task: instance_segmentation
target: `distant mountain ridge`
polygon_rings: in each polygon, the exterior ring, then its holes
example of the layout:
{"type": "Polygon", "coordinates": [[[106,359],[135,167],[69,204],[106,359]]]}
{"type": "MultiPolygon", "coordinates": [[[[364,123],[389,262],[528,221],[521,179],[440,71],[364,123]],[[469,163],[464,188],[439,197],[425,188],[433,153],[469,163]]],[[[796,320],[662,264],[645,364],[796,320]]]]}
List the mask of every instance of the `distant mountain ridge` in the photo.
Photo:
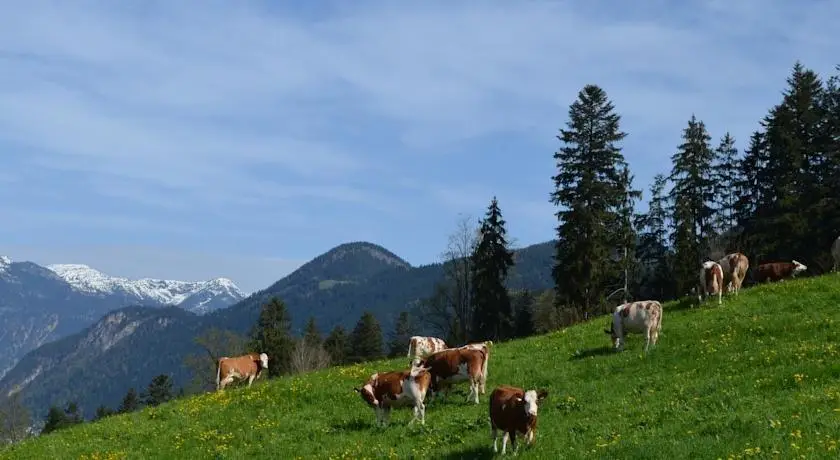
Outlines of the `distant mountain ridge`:
{"type": "Polygon", "coordinates": [[[222,278],[201,282],[189,282],[145,279],[133,281],[125,278],[111,277],[85,265],[75,264],[63,264],[46,267],[30,262],[15,262],[5,256],[0,256],[0,379],[27,353],[46,343],[80,331],[98,320],[109,311],[126,306],[141,305],[158,308],[170,305],[192,312],[202,314],[236,303],[245,297],[232,281],[222,278]]]}
{"type": "MultiPolygon", "coordinates": [[[[314,317],[321,332],[325,334],[338,324],[351,331],[364,310],[369,310],[377,317],[386,336],[392,331],[395,320],[401,311],[413,309],[422,299],[432,295],[435,284],[444,276],[444,267],[441,263],[415,267],[379,245],[365,242],[354,242],[340,245],[313,259],[279,281],[231,306],[199,316],[179,309],[134,308],[131,314],[145,319],[136,327],[133,322],[116,317],[112,311],[76,335],[43,346],[26,355],[0,382],[0,397],[21,386],[23,402],[37,413],[45,413],[50,404],[60,404],[73,400],[89,415],[101,404],[111,404],[131,386],[142,387],[156,374],[170,374],[176,386],[187,385],[189,372],[182,364],[187,356],[198,351],[192,339],[211,329],[226,329],[243,335],[248,334],[258,318],[261,306],[274,295],[285,301],[292,319],[293,332],[299,335],[310,317],[314,317]],[[90,346],[93,342],[109,346],[90,346]],[[163,356],[151,350],[162,350],[163,356]]],[[[546,242],[515,250],[516,265],[508,277],[508,287],[516,289],[544,290],[554,285],[551,276],[555,243],[546,242]]],[[[414,332],[427,333],[419,329],[414,332]]]]}

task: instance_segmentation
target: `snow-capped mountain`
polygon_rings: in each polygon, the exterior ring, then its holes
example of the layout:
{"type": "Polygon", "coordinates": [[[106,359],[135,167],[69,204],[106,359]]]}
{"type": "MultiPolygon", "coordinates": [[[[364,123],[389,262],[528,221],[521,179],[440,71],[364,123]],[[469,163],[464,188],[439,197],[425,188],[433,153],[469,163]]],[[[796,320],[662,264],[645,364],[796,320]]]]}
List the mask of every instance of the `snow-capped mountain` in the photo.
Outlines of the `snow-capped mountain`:
{"type": "Polygon", "coordinates": [[[200,282],[190,282],[146,279],[134,280],[109,276],[84,265],[72,264],[53,265],[50,269],[31,262],[14,262],[9,257],[0,256],[0,379],[28,352],[46,344],[76,333],[96,322],[104,315],[113,310],[134,305],[153,307],[175,306],[192,314],[202,314],[232,305],[245,296],[230,279],[221,278],[200,282]]]}
{"type": "Polygon", "coordinates": [[[202,314],[230,305],[246,297],[231,279],[223,278],[195,282],[146,278],[135,280],[107,275],[84,264],[55,264],[46,266],[79,292],[100,296],[121,296],[132,302],[139,304],[174,305],[197,314],[202,314]]]}

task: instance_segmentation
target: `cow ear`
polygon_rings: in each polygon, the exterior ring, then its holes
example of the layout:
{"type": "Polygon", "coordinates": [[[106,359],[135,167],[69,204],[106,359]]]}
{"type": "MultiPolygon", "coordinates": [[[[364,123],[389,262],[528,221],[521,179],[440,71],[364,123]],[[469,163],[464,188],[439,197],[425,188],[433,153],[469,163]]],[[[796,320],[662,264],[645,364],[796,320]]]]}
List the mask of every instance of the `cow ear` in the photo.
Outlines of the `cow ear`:
{"type": "Polygon", "coordinates": [[[546,398],[548,395],[548,391],[545,389],[540,389],[538,393],[538,400],[542,400],[546,398]]]}
{"type": "Polygon", "coordinates": [[[357,388],[355,387],[353,388],[354,392],[361,393],[362,389],[361,391],[361,388],[357,388]]]}
{"type": "Polygon", "coordinates": [[[607,334],[611,334],[611,331],[607,329],[604,329],[604,333],[607,334]]]}

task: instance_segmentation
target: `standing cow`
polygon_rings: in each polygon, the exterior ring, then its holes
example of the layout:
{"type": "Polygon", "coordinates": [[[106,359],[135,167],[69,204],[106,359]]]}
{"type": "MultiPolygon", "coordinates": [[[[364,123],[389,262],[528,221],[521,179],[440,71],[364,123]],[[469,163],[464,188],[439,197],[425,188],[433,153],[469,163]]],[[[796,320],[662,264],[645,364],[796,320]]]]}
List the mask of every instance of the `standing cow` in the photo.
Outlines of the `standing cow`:
{"type": "Polygon", "coordinates": [[[421,358],[433,353],[447,348],[446,344],[442,339],[434,337],[412,336],[410,339],[409,348],[407,357],[412,358],[421,358]]]}
{"type": "Polygon", "coordinates": [[[659,301],[647,300],[622,304],[617,307],[612,315],[612,320],[610,324],[610,328],[603,331],[611,336],[614,348],[618,351],[623,350],[627,333],[637,333],[645,335],[645,353],[651,344],[656,345],[661,327],[661,321],[663,313],[662,307],[659,301]]]}
{"type": "Polygon", "coordinates": [[[774,262],[762,264],[757,267],[756,281],[760,283],[769,281],[771,282],[780,281],[789,278],[794,278],[807,270],[807,266],[796,261],[792,260],[791,262],[774,262]]]}
{"type": "Polygon", "coordinates": [[[484,342],[478,343],[470,343],[459,348],[462,349],[469,349],[480,350],[484,352],[484,358],[482,368],[482,374],[480,384],[480,390],[481,394],[486,394],[486,382],[488,375],[487,369],[490,356],[489,349],[493,344],[493,342],[488,340],[484,342]]]}
{"type": "Polygon", "coordinates": [[[833,259],[834,264],[833,265],[833,271],[837,271],[840,270],[840,235],[834,242],[832,246],[831,252],[833,259]]]}
{"type": "Polygon", "coordinates": [[[268,368],[268,355],[265,353],[249,353],[249,354],[236,357],[223,357],[218,360],[217,367],[216,387],[217,391],[222,390],[236,379],[248,379],[248,386],[250,387],[253,381],[260,376],[263,370],[268,368]]]}
{"type": "Polygon", "coordinates": [[[717,294],[720,306],[722,302],[723,281],[724,277],[722,266],[715,261],[707,261],[703,263],[700,272],[700,282],[701,288],[698,297],[698,303],[702,303],[708,296],[717,294]]]}
{"type": "Polygon", "coordinates": [[[468,402],[474,395],[474,402],[478,405],[480,388],[483,377],[483,369],[486,355],[483,350],[456,348],[436,352],[424,358],[415,358],[412,367],[420,367],[429,368],[432,378],[431,387],[434,395],[443,387],[445,400],[451,385],[456,383],[469,382],[470,386],[470,391],[467,397],[468,402]]]}
{"type": "Polygon", "coordinates": [[[409,371],[396,371],[373,374],[362,387],[354,389],[370,407],[374,409],[378,425],[387,425],[390,418],[391,408],[413,405],[414,415],[409,424],[419,419],[421,424],[425,424],[425,408],[424,401],[431,382],[431,375],[426,368],[413,366],[409,371]]]}
{"type": "Polygon", "coordinates": [[[737,252],[725,256],[718,261],[723,273],[723,285],[726,292],[734,291],[737,296],[749,269],[749,260],[743,253],[737,252]]]}
{"type": "Polygon", "coordinates": [[[503,432],[502,439],[502,454],[506,454],[506,447],[509,438],[515,455],[518,449],[516,438],[517,432],[522,433],[529,445],[534,444],[538,413],[538,403],[548,396],[547,390],[527,390],[507,385],[501,385],[491,393],[489,407],[491,430],[494,452],[498,452],[497,444],[499,431],[503,432]]]}

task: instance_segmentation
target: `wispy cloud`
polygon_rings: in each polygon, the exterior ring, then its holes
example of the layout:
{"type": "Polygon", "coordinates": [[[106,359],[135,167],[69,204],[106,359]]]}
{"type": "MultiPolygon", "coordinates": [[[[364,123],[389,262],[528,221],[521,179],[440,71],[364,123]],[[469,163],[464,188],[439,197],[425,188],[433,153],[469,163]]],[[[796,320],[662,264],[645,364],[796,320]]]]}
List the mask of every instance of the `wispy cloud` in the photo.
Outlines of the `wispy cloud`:
{"type": "Polygon", "coordinates": [[[824,73],[834,68],[840,47],[830,34],[840,3],[815,0],[798,3],[750,0],[732,3],[712,0],[677,3],[654,0],[626,5],[604,0],[589,2],[336,2],[307,7],[264,1],[232,2],[64,2],[44,0],[6,6],[0,24],[0,214],[21,216],[21,222],[5,223],[0,236],[8,241],[55,242],[54,225],[62,225],[62,240],[87,245],[100,240],[211,252],[232,239],[240,250],[257,253],[274,247],[296,260],[314,256],[317,249],[352,238],[375,239],[415,262],[429,262],[457,210],[479,215],[492,194],[499,195],[520,241],[527,243],[551,238],[552,210],[547,204],[556,131],[564,123],[568,106],[584,83],[598,83],[605,88],[623,117],[626,153],[640,187],[664,169],[692,112],[705,121],[716,137],[730,129],[743,144],[767,108],[778,101],[784,80],[796,58],[824,73]],[[406,242],[404,236],[420,226],[424,229],[406,242]],[[131,229],[148,228],[150,233],[124,232],[131,229]]]}

